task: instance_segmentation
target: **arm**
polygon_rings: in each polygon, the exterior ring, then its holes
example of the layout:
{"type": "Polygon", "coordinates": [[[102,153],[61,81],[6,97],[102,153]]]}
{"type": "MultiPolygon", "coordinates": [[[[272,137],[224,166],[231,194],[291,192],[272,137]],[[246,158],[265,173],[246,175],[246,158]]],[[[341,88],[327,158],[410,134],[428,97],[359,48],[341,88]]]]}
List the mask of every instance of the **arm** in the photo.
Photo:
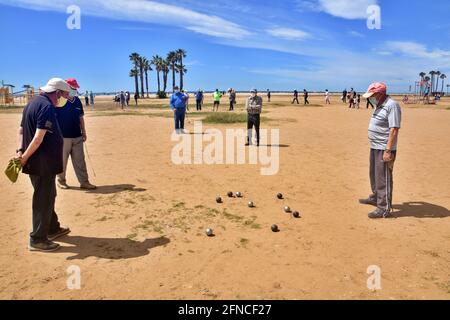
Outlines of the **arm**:
{"type": "Polygon", "coordinates": [[[391,128],[390,131],[387,146],[383,156],[383,160],[386,162],[389,162],[393,160],[393,157],[391,152],[392,148],[396,143],[398,138],[399,128],[391,128]]]}
{"type": "Polygon", "coordinates": [[[43,129],[37,129],[37,130],[33,139],[27,149],[24,153],[20,159],[21,159],[22,166],[23,166],[27,163],[29,159],[38,149],[43,141],[47,130],[43,129]]]}
{"type": "Polygon", "coordinates": [[[23,127],[21,126],[18,131],[17,142],[17,150],[20,150],[16,152],[16,156],[21,159],[23,152],[23,127]],[[21,149],[22,151],[20,151],[21,149]]]}
{"type": "Polygon", "coordinates": [[[88,141],[87,140],[87,134],[85,124],[84,116],[81,116],[80,119],[80,124],[82,132],[82,137],[84,142],[88,141]]]}

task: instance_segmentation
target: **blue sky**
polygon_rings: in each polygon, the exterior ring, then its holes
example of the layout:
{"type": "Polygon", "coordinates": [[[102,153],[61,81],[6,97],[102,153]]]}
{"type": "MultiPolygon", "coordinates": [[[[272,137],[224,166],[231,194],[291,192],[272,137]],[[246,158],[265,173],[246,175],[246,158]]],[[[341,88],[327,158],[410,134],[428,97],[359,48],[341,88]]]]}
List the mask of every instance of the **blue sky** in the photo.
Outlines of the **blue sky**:
{"type": "MultiPolygon", "coordinates": [[[[0,0],[0,34],[3,48],[0,52],[0,79],[20,87],[24,84],[43,85],[51,77],[77,77],[83,89],[99,91],[133,90],[134,82],[128,75],[131,65],[127,57],[132,51],[150,57],[156,54],[165,56],[168,51],[183,48],[188,52],[186,86],[191,91],[200,88],[207,90],[218,88],[225,90],[230,87],[245,90],[255,87],[261,90],[288,90],[299,89],[340,91],[351,86],[362,92],[371,81],[386,81],[391,91],[405,92],[422,71],[440,70],[450,76],[450,0],[421,1],[411,0],[292,0],[279,1],[259,0],[170,0],[158,1],[134,0],[0,0]],[[81,30],[70,30],[66,27],[67,7],[74,4],[81,8],[81,30]],[[378,4],[381,9],[381,30],[367,29],[367,6],[378,4]]],[[[156,74],[152,72],[150,78],[151,91],[156,90],[156,74]]]]}

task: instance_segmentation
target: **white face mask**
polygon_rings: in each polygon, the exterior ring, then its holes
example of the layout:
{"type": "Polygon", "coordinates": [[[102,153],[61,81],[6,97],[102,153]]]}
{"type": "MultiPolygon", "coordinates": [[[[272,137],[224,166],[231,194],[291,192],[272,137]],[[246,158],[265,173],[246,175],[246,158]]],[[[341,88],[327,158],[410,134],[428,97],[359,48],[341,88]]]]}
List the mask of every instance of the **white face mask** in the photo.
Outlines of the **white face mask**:
{"type": "Polygon", "coordinates": [[[374,97],[370,97],[369,100],[370,103],[374,106],[378,106],[378,100],[374,97]]]}
{"type": "Polygon", "coordinates": [[[69,96],[72,97],[77,97],[78,95],[78,94],[77,90],[72,90],[69,92],[69,96]]]}

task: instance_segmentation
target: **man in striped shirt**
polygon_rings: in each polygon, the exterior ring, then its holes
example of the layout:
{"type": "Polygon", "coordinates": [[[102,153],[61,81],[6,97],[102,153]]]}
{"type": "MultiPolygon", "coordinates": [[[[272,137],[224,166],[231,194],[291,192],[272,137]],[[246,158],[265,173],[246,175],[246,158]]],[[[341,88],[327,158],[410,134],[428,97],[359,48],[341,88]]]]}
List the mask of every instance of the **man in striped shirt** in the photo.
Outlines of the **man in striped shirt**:
{"type": "Polygon", "coordinates": [[[369,88],[364,98],[368,99],[375,108],[374,112],[369,125],[369,139],[371,147],[370,158],[370,178],[372,193],[368,199],[361,199],[359,203],[363,204],[372,205],[378,207],[375,211],[369,214],[369,218],[373,219],[390,217],[392,212],[393,171],[395,161],[397,153],[397,148],[398,134],[401,127],[401,109],[399,104],[387,95],[387,86],[383,83],[373,83],[369,88]]]}

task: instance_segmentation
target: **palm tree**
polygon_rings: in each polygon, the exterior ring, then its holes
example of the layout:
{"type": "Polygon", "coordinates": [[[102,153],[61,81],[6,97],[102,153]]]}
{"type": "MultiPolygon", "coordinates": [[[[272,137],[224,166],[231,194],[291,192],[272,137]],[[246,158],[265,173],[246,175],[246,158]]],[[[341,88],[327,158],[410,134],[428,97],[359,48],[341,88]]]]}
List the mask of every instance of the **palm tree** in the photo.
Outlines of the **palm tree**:
{"type": "Polygon", "coordinates": [[[444,93],[444,85],[445,79],[448,77],[444,74],[441,74],[440,79],[442,79],[442,89],[441,93],[444,93]]]}
{"type": "Polygon", "coordinates": [[[172,51],[168,53],[167,60],[170,66],[172,73],[172,90],[174,93],[174,89],[176,85],[176,64],[178,60],[177,53],[174,51],[172,51]]]}
{"type": "Polygon", "coordinates": [[[433,70],[428,73],[431,75],[431,91],[430,93],[431,95],[434,89],[434,78],[436,74],[437,73],[433,70]]]}
{"type": "Polygon", "coordinates": [[[441,73],[440,71],[436,71],[436,85],[435,92],[437,92],[439,87],[438,88],[439,84],[439,81],[441,73]]]}
{"type": "Polygon", "coordinates": [[[167,89],[168,75],[170,71],[169,64],[168,60],[164,59],[162,59],[162,63],[161,67],[163,74],[163,92],[165,93],[167,89]]]}
{"type": "Polygon", "coordinates": [[[137,53],[132,53],[129,57],[130,61],[132,61],[134,68],[130,73],[130,77],[134,77],[135,79],[135,92],[138,93],[139,93],[139,84],[138,80],[139,72],[138,68],[139,64],[140,55],[137,53]]]}
{"type": "Polygon", "coordinates": [[[180,75],[180,90],[183,90],[184,84],[183,77],[185,73],[185,67],[183,64],[183,58],[187,58],[186,57],[187,52],[183,49],[177,49],[176,52],[178,59],[179,65],[180,65],[179,69],[180,75]]]}
{"type": "Polygon", "coordinates": [[[186,67],[180,64],[176,64],[176,72],[180,74],[180,90],[184,90],[182,89],[183,87],[183,77],[182,75],[187,73],[187,69],[185,68],[186,67]]]}
{"type": "Polygon", "coordinates": [[[155,69],[157,73],[157,78],[158,90],[158,94],[161,90],[160,81],[160,73],[162,70],[162,61],[163,59],[158,55],[154,55],[151,61],[151,62],[155,67],[155,69]]]}
{"type": "Polygon", "coordinates": [[[139,67],[139,72],[141,88],[141,98],[144,98],[145,93],[144,90],[144,67],[145,57],[140,56],[138,63],[139,67]]]}
{"type": "Polygon", "coordinates": [[[148,59],[144,58],[143,59],[143,67],[145,75],[146,88],[147,98],[149,98],[148,81],[148,71],[152,71],[153,69],[151,67],[151,63],[148,59]]]}

